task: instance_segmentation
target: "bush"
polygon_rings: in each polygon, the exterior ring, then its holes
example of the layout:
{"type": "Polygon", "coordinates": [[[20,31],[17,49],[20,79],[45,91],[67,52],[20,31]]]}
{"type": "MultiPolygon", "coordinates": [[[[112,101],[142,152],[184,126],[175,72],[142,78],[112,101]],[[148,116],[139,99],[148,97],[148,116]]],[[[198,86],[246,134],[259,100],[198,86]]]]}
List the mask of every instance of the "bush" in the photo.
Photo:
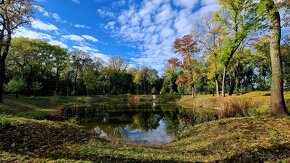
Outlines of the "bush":
{"type": "Polygon", "coordinates": [[[10,126],[11,122],[11,119],[6,115],[0,115],[0,128],[4,128],[8,126],[10,126]]]}
{"type": "Polygon", "coordinates": [[[18,97],[18,93],[25,87],[25,83],[23,79],[21,78],[16,78],[11,80],[10,80],[6,86],[5,84],[5,90],[8,92],[12,93],[16,93],[16,97],[18,97]]]}
{"type": "Polygon", "coordinates": [[[78,125],[78,122],[77,117],[74,117],[70,118],[64,122],[70,125],[78,125]]]}

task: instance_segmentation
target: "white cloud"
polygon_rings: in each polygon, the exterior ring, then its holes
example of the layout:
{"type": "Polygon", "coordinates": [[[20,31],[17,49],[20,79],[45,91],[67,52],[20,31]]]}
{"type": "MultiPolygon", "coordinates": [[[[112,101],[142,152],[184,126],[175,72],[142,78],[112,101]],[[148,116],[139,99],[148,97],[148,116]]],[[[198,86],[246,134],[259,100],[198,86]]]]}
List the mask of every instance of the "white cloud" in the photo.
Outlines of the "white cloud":
{"type": "Polygon", "coordinates": [[[100,51],[96,49],[88,46],[71,46],[75,49],[76,49],[86,52],[90,52],[90,53],[94,52],[98,52],[100,51]]]}
{"type": "Polygon", "coordinates": [[[52,40],[52,36],[44,33],[38,32],[33,31],[25,28],[24,27],[20,27],[20,29],[19,27],[14,35],[14,37],[25,37],[35,39],[51,40],[52,40]]]}
{"type": "Polygon", "coordinates": [[[57,21],[61,21],[61,17],[56,13],[49,12],[44,9],[44,8],[39,6],[35,6],[36,9],[41,13],[42,13],[43,16],[47,17],[51,17],[55,19],[57,21]]]}
{"type": "Polygon", "coordinates": [[[92,36],[88,35],[82,35],[82,37],[90,41],[94,42],[98,42],[99,40],[92,36]]]}
{"type": "Polygon", "coordinates": [[[80,4],[80,0],[71,0],[75,3],[80,4]]]}
{"type": "Polygon", "coordinates": [[[97,9],[97,13],[102,17],[114,17],[114,13],[104,9],[97,9]]]}
{"type": "Polygon", "coordinates": [[[79,24],[75,24],[74,27],[79,28],[90,29],[91,27],[85,25],[79,24]]]}
{"type": "Polygon", "coordinates": [[[47,12],[44,8],[39,6],[35,6],[35,7],[39,12],[43,14],[43,16],[49,17],[49,12],[47,12]]]}
{"type": "Polygon", "coordinates": [[[19,27],[21,28],[18,28],[16,32],[13,36],[14,37],[24,37],[34,39],[40,39],[45,41],[49,41],[47,42],[53,45],[58,45],[63,48],[68,48],[68,46],[62,42],[54,39],[51,35],[45,34],[46,33],[37,32],[27,29],[23,27],[19,27]]]}
{"type": "Polygon", "coordinates": [[[63,48],[67,49],[69,47],[67,45],[60,41],[56,40],[50,40],[48,43],[52,45],[57,45],[63,48]]]}
{"type": "Polygon", "coordinates": [[[106,62],[108,62],[108,61],[110,57],[110,56],[104,54],[99,52],[95,53],[91,53],[92,57],[97,58],[99,58],[106,62]]]}
{"type": "Polygon", "coordinates": [[[52,17],[56,20],[60,21],[61,20],[60,16],[56,13],[52,13],[52,17]]]}
{"type": "Polygon", "coordinates": [[[63,35],[62,38],[67,39],[73,41],[78,41],[79,42],[84,41],[84,38],[80,36],[76,35],[63,35]]]}
{"type": "MultiPolygon", "coordinates": [[[[174,0],[174,3],[179,6],[185,7],[186,8],[191,9],[197,5],[199,1],[200,0],[174,0]]],[[[211,0],[206,0],[209,1],[213,1],[211,0]]]]}
{"type": "Polygon", "coordinates": [[[218,0],[201,0],[201,4],[205,6],[218,4],[218,0]]]}
{"type": "Polygon", "coordinates": [[[113,33],[115,37],[119,38],[131,47],[138,48],[139,52],[135,54],[135,58],[131,59],[132,63],[142,67],[144,65],[153,67],[160,71],[167,62],[168,59],[172,57],[178,57],[174,52],[173,43],[176,39],[192,32],[194,26],[201,14],[207,11],[216,11],[219,7],[216,0],[208,1],[210,0],[143,0],[140,6],[136,5],[132,5],[126,10],[125,10],[118,15],[118,19],[114,21],[110,21],[103,27],[113,33]],[[200,3],[201,7],[199,10],[192,10],[200,3]]]}
{"type": "Polygon", "coordinates": [[[31,24],[32,28],[46,31],[56,31],[59,29],[54,25],[49,23],[45,23],[39,20],[33,20],[31,24]]]}

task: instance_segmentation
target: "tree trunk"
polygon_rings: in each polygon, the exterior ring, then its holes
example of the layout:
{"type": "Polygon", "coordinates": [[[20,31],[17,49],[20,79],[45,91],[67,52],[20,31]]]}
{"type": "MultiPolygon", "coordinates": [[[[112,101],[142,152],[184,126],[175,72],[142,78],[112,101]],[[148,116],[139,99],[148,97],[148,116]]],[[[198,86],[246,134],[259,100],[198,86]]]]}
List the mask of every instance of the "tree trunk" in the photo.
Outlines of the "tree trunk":
{"type": "Polygon", "coordinates": [[[219,91],[219,87],[218,78],[218,74],[217,76],[216,74],[215,79],[216,92],[216,96],[219,97],[220,96],[219,91]]]}
{"type": "Polygon", "coordinates": [[[66,80],[66,95],[69,96],[69,91],[68,82],[66,80]]]}
{"type": "Polygon", "coordinates": [[[195,88],[194,83],[191,87],[191,92],[193,99],[195,96],[195,88]]]}
{"type": "Polygon", "coordinates": [[[222,97],[225,97],[225,81],[226,71],[226,67],[224,67],[223,75],[222,86],[222,97]]]}
{"type": "MultiPolygon", "coordinates": [[[[7,38],[5,44],[6,42],[5,46],[1,45],[0,46],[0,103],[3,103],[3,87],[5,79],[5,61],[8,54],[8,52],[9,50],[12,37],[10,36],[12,36],[12,32],[9,30],[7,31],[8,35],[7,33],[7,38]]],[[[8,29],[10,29],[10,25],[8,22],[7,27],[8,25],[8,29]]],[[[3,36],[1,39],[1,43],[3,43],[3,36]]],[[[2,36],[4,35],[2,34],[1,34],[2,36]]]]}
{"type": "Polygon", "coordinates": [[[236,84],[236,79],[237,75],[236,74],[236,70],[234,73],[234,77],[232,78],[231,79],[229,91],[229,96],[231,96],[234,92],[234,91],[236,84]]]}
{"type": "Polygon", "coordinates": [[[283,76],[281,58],[281,51],[280,47],[281,35],[281,28],[279,11],[274,11],[276,10],[274,1],[271,0],[267,5],[267,9],[270,15],[271,27],[271,37],[270,46],[271,62],[272,74],[271,95],[271,111],[273,116],[278,117],[283,117],[289,114],[287,110],[283,94],[283,76]]]}
{"type": "Polygon", "coordinates": [[[0,56],[0,103],[3,103],[3,89],[5,74],[5,62],[4,58],[0,56]]]}
{"type": "Polygon", "coordinates": [[[74,82],[73,93],[74,91],[74,96],[76,96],[77,84],[77,74],[75,74],[74,82]]]}
{"type": "Polygon", "coordinates": [[[55,92],[55,96],[57,96],[59,91],[59,70],[57,67],[56,76],[56,83],[55,92]]]}

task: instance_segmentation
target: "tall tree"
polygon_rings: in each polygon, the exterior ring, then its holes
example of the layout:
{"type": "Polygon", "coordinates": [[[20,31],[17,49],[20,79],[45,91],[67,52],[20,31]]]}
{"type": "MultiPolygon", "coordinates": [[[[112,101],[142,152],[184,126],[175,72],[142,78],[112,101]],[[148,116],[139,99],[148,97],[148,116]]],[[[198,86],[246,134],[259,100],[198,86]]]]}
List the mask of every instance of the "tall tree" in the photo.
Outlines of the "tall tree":
{"type": "Polygon", "coordinates": [[[193,33],[198,33],[200,30],[199,38],[199,42],[202,47],[204,52],[208,58],[207,62],[208,66],[208,78],[212,80],[213,79],[215,84],[216,96],[218,97],[220,96],[219,91],[219,78],[221,70],[220,70],[221,65],[218,60],[218,48],[222,45],[224,38],[223,40],[224,36],[228,33],[225,30],[225,28],[222,23],[214,20],[213,13],[207,13],[203,15],[202,15],[201,19],[200,24],[198,24],[200,28],[196,29],[198,30],[193,33]]]}
{"type": "Polygon", "coordinates": [[[177,69],[171,65],[166,65],[166,66],[164,70],[165,74],[164,81],[163,81],[161,93],[168,93],[173,94],[173,93],[178,91],[178,87],[175,82],[176,82],[177,79],[179,74],[178,73],[177,69]]]}
{"type": "Polygon", "coordinates": [[[222,62],[224,66],[222,84],[222,96],[225,97],[225,86],[227,70],[230,62],[233,57],[235,53],[239,48],[247,36],[252,30],[256,25],[258,18],[255,13],[256,9],[255,5],[253,5],[252,0],[220,0],[219,2],[222,7],[216,14],[216,19],[222,23],[226,28],[228,35],[224,39],[226,40],[220,48],[219,51],[220,54],[219,57],[220,62],[222,62]]]}
{"type": "Polygon", "coordinates": [[[180,62],[178,58],[173,58],[169,59],[169,63],[173,65],[174,67],[178,67],[182,68],[182,72],[179,76],[176,82],[179,84],[182,84],[186,86],[191,88],[192,92],[192,96],[194,97],[195,90],[195,64],[197,63],[196,59],[194,59],[193,55],[200,50],[197,47],[197,42],[193,40],[193,36],[191,35],[186,35],[183,37],[175,40],[174,44],[175,52],[180,54],[183,60],[181,61],[180,62]]]}
{"type": "Polygon", "coordinates": [[[0,103],[4,102],[3,101],[3,86],[5,79],[5,61],[7,57],[9,50],[13,32],[19,27],[26,24],[29,24],[33,15],[33,9],[35,2],[34,0],[5,0],[3,4],[0,5],[0,103]]]}
{"type": "Polygon", "coordinates": [[[52,54],[52,60],[53,66],[56,72],[55,73],[56,79],[56,83],[55,88],[54,95],[58,95],[59,91],[60,74],[62,70],[63,70],[65,66],[67,61],[68,61],[68,55],[65,49],[64,49],[59,46],[53,45],[55,46],[50,45],[51,50],[52,54]]]}
{"type": "MultiPolygon", "coordinates": [[[[268,19],[270,20],[270,31],[271,29],[270,38],[270,49],[271,61],[272,75],[271,96],[271,111],[273,116],[280,117],[286,116],[287,114],[290,115],[287,110],[286,105],[283,94],[283,73],[282,69],[281,52],[281,20],[279,12],[278,4],[279,3],[275,4],[274,0],[264,0],[260,2],[263,6],[261,7],[266,10],[268,19]]],[[[285,1],[286,5],[289,7],[290,4],[285,1]]]]}

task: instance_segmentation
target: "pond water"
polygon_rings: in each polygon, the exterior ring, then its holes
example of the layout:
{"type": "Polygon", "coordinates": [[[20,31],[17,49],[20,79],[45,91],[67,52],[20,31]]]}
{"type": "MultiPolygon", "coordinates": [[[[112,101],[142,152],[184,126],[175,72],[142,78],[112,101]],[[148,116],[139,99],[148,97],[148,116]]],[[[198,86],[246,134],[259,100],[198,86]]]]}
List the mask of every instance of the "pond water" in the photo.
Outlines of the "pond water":
{"type": "Polygon", "coordinates": [[[66,119],[74,117],[78,120],[79,124],[94,135],[107,139],[112,139],[130,143],[141,144],[159,145],[168,143],[178,138],[178,137],[183,130],[193,125],[216,119],[216,117],[212,114],[207,114],[182,108],[172,103],[140,102],[141,103],[119,102],[116,103],[112,102],[103,102],[99,103],[94,103],[83,106],[75,105],[64,108],[63,113],[66,119]]]}

